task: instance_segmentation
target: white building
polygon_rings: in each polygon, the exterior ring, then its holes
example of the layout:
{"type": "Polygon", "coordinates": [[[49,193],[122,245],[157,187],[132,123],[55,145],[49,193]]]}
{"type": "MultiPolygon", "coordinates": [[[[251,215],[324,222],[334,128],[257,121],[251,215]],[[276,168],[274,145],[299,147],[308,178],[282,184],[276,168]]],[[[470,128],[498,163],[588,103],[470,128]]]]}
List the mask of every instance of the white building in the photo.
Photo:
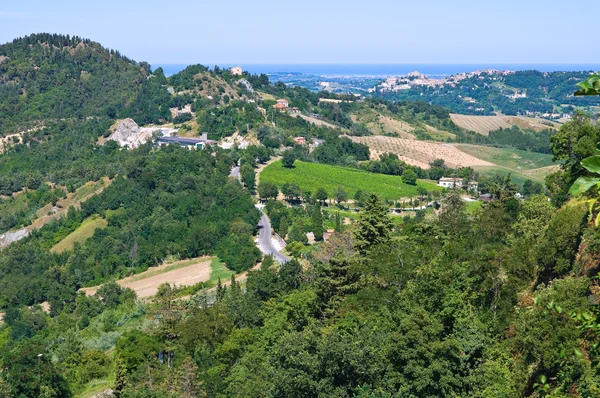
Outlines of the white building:
{"type": "Polygon", "coordinates": [[[239,66],[235,66],[237,67],[233,67],[230,69],[230,73],[235,76],[241,76],[243,73],[243,71],[241,67],[239,66]]]}
{"type": "MultiPolygon", "coordinates": [[[[442,177],[438,182],[438,186],[449,188],[464,188],[464,180],[461,178],[442,177]]],[[[478,191],[478,184],[476,181],[468,182],[466,189],[470,191],[478,191]]]]}

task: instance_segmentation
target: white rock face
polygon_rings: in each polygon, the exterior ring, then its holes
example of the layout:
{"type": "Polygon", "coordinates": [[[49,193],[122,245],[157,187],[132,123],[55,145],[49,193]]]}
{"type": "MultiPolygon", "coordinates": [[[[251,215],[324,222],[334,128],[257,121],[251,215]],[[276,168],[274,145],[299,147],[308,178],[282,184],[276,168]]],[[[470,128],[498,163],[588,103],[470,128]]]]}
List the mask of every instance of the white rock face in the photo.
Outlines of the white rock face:
{"type": "Polygon", "coordinates": [[[172,128],[150,127],[139,127],[133,119],[127,118],[120,122],[115,129],[115,130],[108,138],[108,140],[114,140],[121,146],[131,148],[135,148],[151,140],[154,133],[157,132],[162,136],[168,136],[175,135],[178,130],[172,128]]]}

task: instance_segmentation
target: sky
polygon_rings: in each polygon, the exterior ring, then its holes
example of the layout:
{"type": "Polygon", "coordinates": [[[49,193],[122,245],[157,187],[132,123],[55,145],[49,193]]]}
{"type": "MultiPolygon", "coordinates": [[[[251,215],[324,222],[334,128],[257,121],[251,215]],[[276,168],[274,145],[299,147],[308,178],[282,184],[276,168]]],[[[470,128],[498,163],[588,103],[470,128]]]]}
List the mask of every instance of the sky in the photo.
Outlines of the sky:
{"type": "Polygon", "coordinates": [[[135,60],[161,64],[329,64],[600,64],[600,42],[596,20],[600,12],[600,0],[572,0],[568,2],[552,0],[510,0],[496,1],[474,0],[362,0],[303,0],[297,1],[251,0],[207,1],[105,0],[101,1],[63,0],[1,0],[0,5],[0,44],[33,33],[47,32],[76,35],[94,40],[135,60]]]}

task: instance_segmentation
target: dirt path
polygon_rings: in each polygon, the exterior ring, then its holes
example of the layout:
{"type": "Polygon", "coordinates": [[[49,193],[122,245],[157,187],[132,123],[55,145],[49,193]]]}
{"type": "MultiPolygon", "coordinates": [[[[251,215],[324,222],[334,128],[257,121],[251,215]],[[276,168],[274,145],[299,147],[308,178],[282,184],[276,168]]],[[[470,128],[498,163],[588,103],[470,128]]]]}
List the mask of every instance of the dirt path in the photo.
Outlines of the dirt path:
{"type": "Polygon", "coordinates": [[[342,128],[329,122],[316,118],[301,114],[292,114],[289,116],[298,117],[299,117],[310,123],[314,124],[317,126],[323,126],[328,127],[333,129],[342,128]]]}
{"type": "MultiPolygon", "coordinates": [[[[204,257],[196,259],[173,263],[152,268],[142,273],[131,276],[116,282],[121,286],[130,288],[136,292],[138,298],[142,299],[154,296],[157,292],[158,286],[164,283],[170,283],[179,286],[190,286],[210,279],[211,269],[210,265],[213,259],[209,257],[204,257]],[[191,264],[179,267],[183,262],[191,262],[191,264]]],[[[100,286],[85,288],[79,289],[84,292],[89,296],[94,295],[100,286]]]]}
{"type": "Polygon", "coordinates": [[[281,157],[277,157],[270,159],[267,163],[263,164],[259,164],[256,170],[256,185],[257,187],[260,181],[260,174],[266,167],[275,162],[283,158],[281,157]]]}

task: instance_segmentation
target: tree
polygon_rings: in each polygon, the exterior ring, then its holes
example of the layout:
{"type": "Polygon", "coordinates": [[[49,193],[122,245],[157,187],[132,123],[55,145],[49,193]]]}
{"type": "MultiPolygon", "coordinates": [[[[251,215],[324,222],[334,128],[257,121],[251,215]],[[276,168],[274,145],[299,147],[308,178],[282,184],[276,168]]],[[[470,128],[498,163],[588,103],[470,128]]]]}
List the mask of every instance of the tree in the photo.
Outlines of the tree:
{"type": "Polygon", "coordinates": [[[314,206],[312,217],[312,230],[314,234],[315,241],[322,241],[324,232],[323,225],[323,218],[320,206],[314,206]]]}
{"type": "Polygon", "coordinates": [[[406,184],[412,185],[416,185],[417,177],[416,173],[411,169],[405,169],[402,174],[402,181],[406,184]]]}
{"type": "Polygon", "coordinates": [[[289,150],[283,152],[282,163],[285,168],[293,168],[296,157],[293,151],[289,150]]]}
{"type": "Polygon", "coordinates": [[[244,163],[240,168],[240,173],[241,179],[244,184],[249,191],[253,192],[255,189],[255,184],[256,176],[253,168],[250,163],[244,163]]]}
{"type": "Polygon", "coordinates": [[[300,277],[302,270],[301,265],[297,259],[293,259],[283,264],[282,264],[279,270],[278,278],[280,286],[280,289],[284,292],[288,292],[299,287],[300,285],[300,277]]]}
{"type": "Polygon", "coordinates": [[[348,199],[348,195],[343,186],[336,186],[333,191],[333,196],[336,201],[338,205],[342,202],[346,201],[348,199]]]}
{"type": "Polygon", "coordinates": [[[359,217],[357,229],[355,233],[356,247],[362,255],[366,253],[372,248],[379,245],[388,243],[393,225],[388,213],[387,208],[377,195],[370,193],[364,201],[364,211],[359,217]]]}
{"type": "Polygon", "coordinates": [[[288,221],[286,216],[285,215],[280,218],[278,233],[284,240],[288,232],[289,226],[288,221]]]}
{"type": "Polygon", "coordinates": [[[315,197],[323,206],[326,200],[327,200],[328,196],[326,189],[321,187],[322,188],[318,188],[317,193],[316,191],[315,197]]]}
{"type": "Polygon", "coordinates": [[[293,225],[288,235],[288,243],[297,242],[301,243],[305,245],[308,243],[308,239],[305,233],[304,224],[303,219],[297,219],[293,225]]]}
{"type": "Polygon", "coordinates": [[[270,182],[266,181],[260,181],[257,189],[259,197],[263,200],[266,200],[272,197],[275,201],[279,193],[277,186],[270,182]]]}

